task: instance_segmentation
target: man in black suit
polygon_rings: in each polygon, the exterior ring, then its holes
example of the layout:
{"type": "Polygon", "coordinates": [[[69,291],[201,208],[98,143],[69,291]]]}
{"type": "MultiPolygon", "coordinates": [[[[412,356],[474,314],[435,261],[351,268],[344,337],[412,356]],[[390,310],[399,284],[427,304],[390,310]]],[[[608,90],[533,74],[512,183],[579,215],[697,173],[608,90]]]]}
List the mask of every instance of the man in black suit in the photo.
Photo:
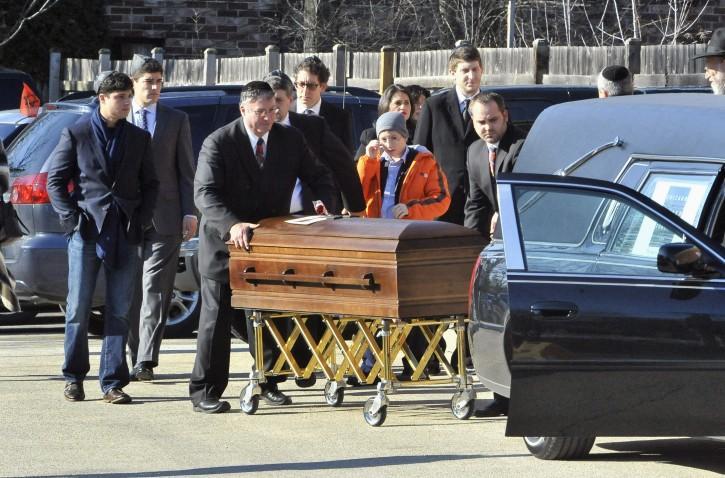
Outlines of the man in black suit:
{"type": "Polygon", "coordinates": [[[414,144],[420,144],[432,151],[446,176],[451,196],[451,204],[448,210],[439,220],[460,224],[464,223],[464,208],[468,183],[466,168],[466,148],[478,138],[471,123],[468,108],[471,98],[479,92],[482,73],[482,62],[478,50],[472,46],[462,46],[453,51],[449,59],[448,68],[454,80],[454,87],[446,92],[433,96],[427,100],[421,112],[415,131],[414,144]]]}
{"type": "Polygon", "coordinates": [[[498,207],[496,196],[495,178],[499,173],[512,171],[516,159],[525,139],[525,133],[509,122],[509,116],[503,97],[495,93],[480,93],[473,98],[470,108],[473,125],[479,139],[468,147],[467,169],[469,180],[469,191],[465,206],[465,226],[477,230],[486,238],[490,237],[496,222],[498,207]]]}
{"type": "MultiPolygon", "coordinates": [[[[257,222],[264,218],[287,215],[296,179],[300,178],[315,190],[317,199],[327,204],[332,200],[335,188],[331,173],[310,152],[300,131],[275,124],[276,109],[273,89],[266,82],[254,81],[247,84],[240,98],[241,118],[219,129],[205,139],[200,153],[194,184],[196,205],[202,215],[200,230],[199,257],[202,305],[197,341],[197,353],[189,387],[194,410],[206,413],[217,413],[229,411],[229,402],[220,400],[228,382],[230,346],[231,291],[229,281],[229,256],[226,241],[248,249],[257,222]]],[[[262,386],[262,398],[272,405],[283,405],[292,402],[278,388],[274,376],[262,386]]],[[[272,368],[272,361],[277,352],[271,348],[265,349],[265,369],[272,368]]],[[[252,323],[247,321],[248,337],[253,337],[252,323]]],[[[264,343],[274,343],[266,329],[264,343]]],[[[254,358],[254,341],[250,339],[250,352],[254,358]]]]}
{"type": "MultiPolygon", "coordinates": [[[[496,193],[495,176],[502,172],[508,172],[512,170],[519,152],[524,143],[525,133],[511,124],[503,97],[495,93],[480,93],[473,98],[469,107],[474,128],[480,139],[469,146],[468,150],[467,167],[469,179],[469,192],[465,207],[465,226],[479,231],[484,237],[489,238],[495,226],[498,208],[496,193]]],[[[484,407],[476,410],[476,417],[490,417],[508,414],[508,398],[494,393],[494,399],[484,407]]]]}
{"type": "Polygon", "coordinates": [[[132,80],[123,73],[113,72],[100,82],[98,93],[99,106],[63,132],[57,146],[51,155],[47,186],[52,206],[59,213],[61,225],[70,237],[68,245],[69,267],[65,333],[65,360],[62,371],[66,381],[64,396],[68,401],[80,401],[84,399],[83,381],[90,368],[87,333],[90,310],[99,269],[103,267],[106,277],[104,330],[99,375],[104,402],[117,404],[130,402],[132,398],[122,391],[129,381],[129,372],[125,357],[125,349],[129,326],[129,310],[140,265],[138,246],[151,222],[159,186],[154,170],[151,137],[147,132],[125,121],[131,107],[132,80]]]}
{"type": "Polygon", "coordinates": [[[352,120],[352,115],[350,111],[338,107],[322,100],[321,95],[327,88],[330,75],[330,71],[316,55],[304,59],[295,69],[295,84],[297,91],[296,112],[302,114],[323,116],[333,132],[342,142],[352,155],[355,150],[353,143],[352,120]]]}
{"type": "MultiPolygon", "coordinates": [[[[275,98],[278,109],[277,122],[284,125],[294,127],[301,131],[310,149],[332,172],[337,185],[342,195],[342,205],[328,205],[328,211],[335,213],[339,213],[343,205],[345,209],[353,214],[363,213],[365,206],[365,202],[359,177],[351,155],[347,150],[344,144],[334,135],[324,119],[314,115],[304,115],[290,110],[294,95],[294,87],[290,79],[283,72],[276,70],[265,78],[275,92],[275,98]]],[[[312,189],[306,184],[299,181],[294,191],[290,210],[290,214],[314,214],[312,189]]]]}

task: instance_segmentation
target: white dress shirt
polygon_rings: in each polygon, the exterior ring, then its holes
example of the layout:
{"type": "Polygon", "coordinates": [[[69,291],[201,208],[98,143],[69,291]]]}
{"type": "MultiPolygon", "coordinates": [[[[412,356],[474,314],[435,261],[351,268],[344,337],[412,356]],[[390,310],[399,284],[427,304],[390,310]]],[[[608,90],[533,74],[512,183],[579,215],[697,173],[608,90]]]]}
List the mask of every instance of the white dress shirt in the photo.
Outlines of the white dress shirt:
{"type": "Polygon", "coordinates": [[[134,101],[132,102],[133,120],[133,124],[141,128],[143,127],[142,111],[144,108],[147,112],[146,119],[148,131],[151,135],[153,137],[155,131],[157,112],[157,104],[153,103],[148,106],[144,107],[134,101]]]}
{"type": "Polygon", "coordinates": [[[314,115],[319,116],[322,100],[321,98],[316,104],[309,107],[306,106],[298,99],[296,103],[296,112],[303,114],[308,114],[304,112],[309,109],[313,111],[314,115]]]}

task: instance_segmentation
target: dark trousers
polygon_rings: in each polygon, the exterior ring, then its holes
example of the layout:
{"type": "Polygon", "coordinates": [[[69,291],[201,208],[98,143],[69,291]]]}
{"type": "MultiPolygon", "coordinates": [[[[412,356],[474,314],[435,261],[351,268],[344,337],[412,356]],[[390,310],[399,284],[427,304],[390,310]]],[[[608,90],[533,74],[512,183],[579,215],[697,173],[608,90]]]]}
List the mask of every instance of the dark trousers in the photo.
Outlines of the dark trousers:
{"type": "Polygon", "coordinates": [[[211,399],[220,399],[228,383],[231,341],[231,331],[230,327],[232,314],[242,312],[231,309],[231,290],[228,282],[221,282],[202,276],[201,281],[201,307],[197,339],[197,351],[195,361],[190,380],[189,391],[192,402],[197,405],[200,401],[211,399]]]}

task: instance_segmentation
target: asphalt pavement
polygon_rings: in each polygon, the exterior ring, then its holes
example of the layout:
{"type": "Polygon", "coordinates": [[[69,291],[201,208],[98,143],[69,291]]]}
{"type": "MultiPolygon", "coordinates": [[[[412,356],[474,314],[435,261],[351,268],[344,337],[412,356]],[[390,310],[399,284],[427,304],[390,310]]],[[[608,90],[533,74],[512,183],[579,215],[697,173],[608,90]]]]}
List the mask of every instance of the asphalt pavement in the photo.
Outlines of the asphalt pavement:
{"type": "MultiPolygon", "coordinates": [[[[102,403],[97,378],[100,338],[90,339],[91,373],[86,382],[86,402],[72,403],[63,400],[63,381],[60,371],[63,358],[63,326],[56,316],[33,322],[0,322],[0,476],[143,477],[191,476],[384,476],[409,478],[414,476],[569,477],[700,477],[725,475],[725,444],[719,441],[684,438],[599,438],[588,458],[573,462],[546,462],[530,456],[520,438],[504,436],[506,418],[473,418],[462,422],[453,417],[448,407],[453,390],[449,385],[402,389],[392,397],[386,423],[377,429],[366,425],[361,414],[364,401],[374,393],[369,389],[348,389],[342,407],[334,408],[324,404],[322,379],[311,389],[298,389],[291,381],[280,386],[295,402],[290,406],[275,409],[262,403],[256,415],[248,416],[239,411],[239,396],[252,361],[244,343],[233,341],[230,382],[224,397],[232,403],[231,413],[210,416],[192,412],[187,389],[195,352],[195,339],[165,340],[155,383],[132,383],[125,389],[134,399],[128,406],[102,403]]],[[[479,398],[490,398],[490,394],[479,387],[479,398]]]]}

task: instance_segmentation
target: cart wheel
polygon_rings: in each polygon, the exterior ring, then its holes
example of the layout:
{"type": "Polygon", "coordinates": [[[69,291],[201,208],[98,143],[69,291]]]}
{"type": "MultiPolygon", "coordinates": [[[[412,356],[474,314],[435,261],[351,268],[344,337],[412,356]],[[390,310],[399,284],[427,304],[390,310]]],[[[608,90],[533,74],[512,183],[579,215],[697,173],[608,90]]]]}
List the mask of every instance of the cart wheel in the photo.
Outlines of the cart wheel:
{"type": "Polygon", "coordinates": [[[345,392],[344,388],[338,388],[334,393],[330,393],[331,383],[333,382],[329,382],[325,384],[324,394],[326,403],[331,406],[336,407],[340,406],[344,400],[344,394],[345,392]]]}
{"type": "Polygon", "coordinates": [[[473,403],[474,402],[470,400],[464,403],[462,397],[461,399],[462,393],[457,391],[452,397],[450,406],[453,414],[457,419],[461,420],[465,420],[471,417],[474,411],[473,403]]]}
{"type": "Polygon", "coordinates": [[[243,412],[248,415],[252,415],[257,411],[259,403],[259,395],[253,395],[249,401],[245,400],[245,397],[247,388],[252,387],[252,384],[250,383],[241,390],[240,397],[240,407],[243,412]]]}
{"type": "Polygon", "coordinates": [[[382,425],[386,419],[387,413],[387,405],[381,406],[377,413],[371,413],[370,410],[373,404],[374,398],[369,398],[366,402],[364,406],[363,414],[365,421],[371,426],[376,427],[382,425]]]}

